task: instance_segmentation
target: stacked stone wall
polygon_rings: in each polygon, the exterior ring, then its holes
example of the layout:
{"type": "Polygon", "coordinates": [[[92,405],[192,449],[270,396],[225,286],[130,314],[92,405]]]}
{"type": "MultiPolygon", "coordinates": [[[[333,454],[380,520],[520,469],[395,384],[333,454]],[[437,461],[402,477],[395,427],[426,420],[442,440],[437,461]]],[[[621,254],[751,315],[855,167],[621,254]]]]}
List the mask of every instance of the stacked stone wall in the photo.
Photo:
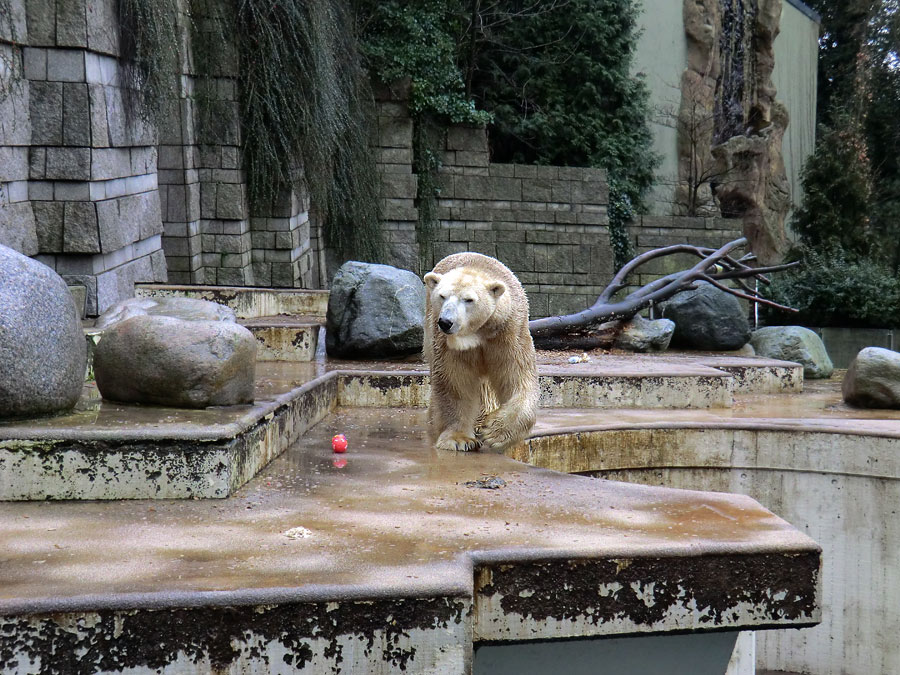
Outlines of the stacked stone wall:
{"type": "Polygon", "coordinates": [[[15,246],[55,269],[71,284],[86,287],[87,313],[98,313],[122,297],[130,296],[137,281],[165,281],[166,275],[156,168],[157,155],[155,130],[128,113],[116,37],[113,0],[80,1],[14,0],[10,5],[13,17],[3,38],[13,43],[0,46],[13,69],[12,87],[0,104],[3,129],[0,133],[0,153],[3,157],[1,226],[15,246]]]}
{"type": "MultiPolygon", "coordinates": [[[[741,220],[712,217],[663,216],[643,215],[629,230],[637,255],[661,247],[684,243],[707,248],[717,249],[727,243],[743,236],[741,220]]],[[[696,264],[699,259],[695,256],[688,254],[678,254],[650,261],[640,268],[640,273],[633,278],[635,284],[643,285],[663,276],[688,268],[696,264]]]]}
{"type": "MultiPolygon", "coordinates": [[[[470,250],[500,259],[516,273],[528,293],[533,317],[570,313],[589,307],[613,277],[613,259],[608,230],[608,189],[605,172],[599,169],[491,163],[485,129],[458,125],[447,132],[440,173],[439,221],[431,256],[422,256],[416,241],[416,176],[412,171],[412,124],[401,101],[380,103],[379,157],[384,189],[384,226],[389,244],[389,263],[407,269],[425,271],[446,255],[470,250]]],[[[641,216],[628,231],[637,253],[681,242],[716,248],[741,236],[741,221],[711,218],[641,216]]],[[[634,280],[641,284],[695,264],[697,258],[681,255],[649,263],[634,280]]]]}
{"type": "Polygon", "coordinates": [[[251,212],[246,176],[242,168],[236,54],[219,44],[212,76],[198,79],[194,66],[192,39],[220,39],[201,16],[188,19],[183,6],[176,19],[183,60],[176,91],[156,123],[145,122],[127,84],[120,50],[115,0],[10,0],[11,16],[0,16],[0,241],[51,266],[72,285],[85,286],[87,315],[99,314],[119,300],[132,296],[135,282],[160,282],[317,288],[321,285],[318,262],[321,236],[311,224],[307,194],[286,194],[266,212],[251,212]],[[210,102],[206,115],[201,102],[210,102]]]}
{"type": "MultiPolygon", "coordinates": [[[[329,259],[306,192],[284,194],[267,212],[253,212],[241,154],[242,132],[239,121],[238,62],[233,45],[217,45],[214,71],[198,78],[194,57],[205,41],[221,41],[221,36],[203,16],[177,15],[178,38],[183,45],[180,79],[157,124],[150,124],[126,104],[127,94],[113,0],[11,0],[12,16],[0,18],[0,242],[38,258],[87,292],[86,313],[93,316],[133,293],[134,282],[319,288],[342,261],[329,259]]],[[[414,127],[401,93],[379,91],[375,151],[381,176],[383,225],[390,263],[422,273],[448,253],[470,250],[498,257],[516,271],[528,291],[534,316],[571,312],[589,306],[613,275],[607,223],[608,192],[604,172],[594,169],[491,163],[484,128],[454,127],[447,134],[439,177],[438,224],[430,250],[420,252],[415,231],[419,210],[413,148],[414,127]]],[[[716,247],[740,234],[735,220],[644,217],[630,230],[638,251],[684,241],[716,247]]],[[[686,259],[651,264],[639,279],[642,283],[693,261],[686,259]]]]}

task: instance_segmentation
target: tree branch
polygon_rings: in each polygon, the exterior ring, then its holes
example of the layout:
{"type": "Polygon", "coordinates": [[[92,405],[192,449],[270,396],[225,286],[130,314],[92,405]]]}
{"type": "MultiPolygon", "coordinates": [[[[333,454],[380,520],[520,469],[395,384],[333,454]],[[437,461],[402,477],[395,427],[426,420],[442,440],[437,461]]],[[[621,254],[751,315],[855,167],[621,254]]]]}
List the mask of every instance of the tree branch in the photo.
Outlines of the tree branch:
{"type": "Polygon", "coordinates": [[[782,271],[797,266],[798,262],[755,268],[749,267],[746,263],[755,260],[755,256],[748,254],[736,259],[729,254],[735,249],[747,244],[746,238],[739,238],[717,249],[681,244],[648,251],[634,258],[622,268],[590,307],[577,313],[533,320],[528,323],[532,337],[543,339],[578,334],[583,339],[585,334],[605,322],[628,320],[647,307],[669,299],[683,291],[695,288],[698,281],[705,281],[734,296],[756,303],[787,311],[797,311],[766,299],[741,280],[754,279],[769,284],[769,279],[763,274],[782,271]],[[628,286],[628,278],[646,262],[675,254],[689,254],[701,258],[693,267],[655,280],[635,290],[619,301],[611,301],[615,294],[628,286]],[[742,290],[731,288],[722,283],[726,280],[734,280],[742,290]]]}

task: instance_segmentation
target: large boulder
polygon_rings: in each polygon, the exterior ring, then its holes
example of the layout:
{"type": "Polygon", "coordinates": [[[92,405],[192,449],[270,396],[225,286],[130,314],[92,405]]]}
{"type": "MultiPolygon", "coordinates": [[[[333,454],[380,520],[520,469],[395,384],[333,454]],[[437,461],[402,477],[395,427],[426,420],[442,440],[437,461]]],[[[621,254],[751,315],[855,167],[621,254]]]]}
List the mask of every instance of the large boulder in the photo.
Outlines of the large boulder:
{"type": "Polygon", "coordinates": [[[163,316],[140,315],[121,321],[105,331],[94,352],[94,371],[98,387],[103,397],[115,401],[190,408],[198,408],[249,403],[253,402],[257,342],[250,331],[235,323],[220,321],[191,321],[163,316]]]}
{"type": "Polygon", "coordinates": [[[773,326],[759,329],[753,332],[750,343],[758,356],[800,363],[804,368],[804,378],[809,379],[825,379],[832,375],[834,367],[822,341],[815,332],[800,326],[773,326]]]}
{"type": "Polygon", "coordinates": [[[71,409],[78,402],[84,382],[86,362],[86,343],[81,324],[71,295],[65,282],[51,268],[0,244],[0,418],[20,418],[47,415],[71,409]]]}
{"type": "Polygon", "coordinates": [[[864,408],[879,408],[900,409],[900,353],[880,347],[869,347],[860,351],[851,364],[845,376],[842,387],[843,398],[848,404],[864,408]]]}
{"type": "Polygon", "coordinates": [[[628,322],[623,324],[614,341],[613,346],[623,350],[641,353],[655,351],[665,351],[669,345],[675,330],[675,323],[668,319],[648,320],[638,315],[628,322]]]}
{"type": "Polygon", "coordinates": [[[326,350],[329,355],[340,358],[387,358],[409,355],[422,350],[424,337],[424,311],[426,296],[423,281],[412,272],[384,265],[350,261],[341,266],[333,280],[329,298],[326,321],[326,350]]]}
{"type": "Polygon", "coordinates": [[[226,306],[214,302],[193,298],[173,296],[171,297],[145,298],[130,298],[117,303],[111,307],[98,318],[95,324],[96,329],[106,329],[129,318],[142,315],[167,316],[192,321],[206,320],[236,322],[234,310],[226,306]]]}
{"type": "Polygon", "coordinates": [[[660,305],[662,317],[674,321],[675,329],[671,342],[672,346],[698,350],[725,351],[738,350],[750,340],[751,332],[748,320],[737,298],[703,281],[696,289],[682,292],[660,305]]]}

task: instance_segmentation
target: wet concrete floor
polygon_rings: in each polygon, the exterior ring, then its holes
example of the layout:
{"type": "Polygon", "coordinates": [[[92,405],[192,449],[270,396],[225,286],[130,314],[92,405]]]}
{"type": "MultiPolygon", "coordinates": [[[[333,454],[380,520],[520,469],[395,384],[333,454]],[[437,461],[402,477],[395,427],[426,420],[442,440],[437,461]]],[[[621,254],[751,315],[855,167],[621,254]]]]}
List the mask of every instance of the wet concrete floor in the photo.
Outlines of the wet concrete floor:
{"type": "Polygon", "coordinates": [[[306,600],[471,594],[473,564],[482,561],[722,554],[815,549],[813,542],[745,496],[680,491],[591,479],[532,468],[500,455],[438,453],[428,446],[424,432],[424,410],[344,409],[327,418],[228,500],[0,503],[0,612],[11,613],[85,608],[155,606],[183,603],[275,602],[284,599],[306,600]],[[345,455],[333,454],[329,440],[335,433],[346,433],[351,446],[345,455]],[[505,484],[492,490],[466,484],[496,477],[505,484]]]}

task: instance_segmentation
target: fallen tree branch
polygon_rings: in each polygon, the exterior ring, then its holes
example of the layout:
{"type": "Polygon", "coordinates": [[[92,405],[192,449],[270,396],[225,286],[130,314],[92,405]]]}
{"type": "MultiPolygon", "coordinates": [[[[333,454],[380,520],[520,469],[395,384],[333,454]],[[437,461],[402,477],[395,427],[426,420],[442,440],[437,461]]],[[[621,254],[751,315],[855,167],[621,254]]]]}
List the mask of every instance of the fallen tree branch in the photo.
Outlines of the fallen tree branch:
{"type": "Polygon", "coordinates": [[[622,268],[589,308],[573,314],[548,317],[530,321],[529,326],[532,337],[541,339],[543,346],[555,343],[551,338],[569,337],[566,346],[585,346],[604,340],[601,336],[591,337],[587,334],[608,322],[629,320],[642,310],[671,298],[683,291],[695,288],[698,282],[707,282],[728,293],[742,299],[791,312],[798,310],[765,299],[741,279],[754,279],[765,284],[770,283],[765,274],[786,270],[800,263],[791,263],[755,268],[746,265],[756,259],[751,253],[737,259],[728,254],[748,243],[745,237],[730,242],[718,249],[679,244],[649,251],[634,258],[622,268]],[[615,294],[629,286],[628,278],[647,262],[675,254],[691,254],[701,259],[693,267],[661,278],[633,291],[620,300],[612,301],[615,294]],[[727,280],[735,281],[741,289],[729,287],[722,283],[727,280]]]}

